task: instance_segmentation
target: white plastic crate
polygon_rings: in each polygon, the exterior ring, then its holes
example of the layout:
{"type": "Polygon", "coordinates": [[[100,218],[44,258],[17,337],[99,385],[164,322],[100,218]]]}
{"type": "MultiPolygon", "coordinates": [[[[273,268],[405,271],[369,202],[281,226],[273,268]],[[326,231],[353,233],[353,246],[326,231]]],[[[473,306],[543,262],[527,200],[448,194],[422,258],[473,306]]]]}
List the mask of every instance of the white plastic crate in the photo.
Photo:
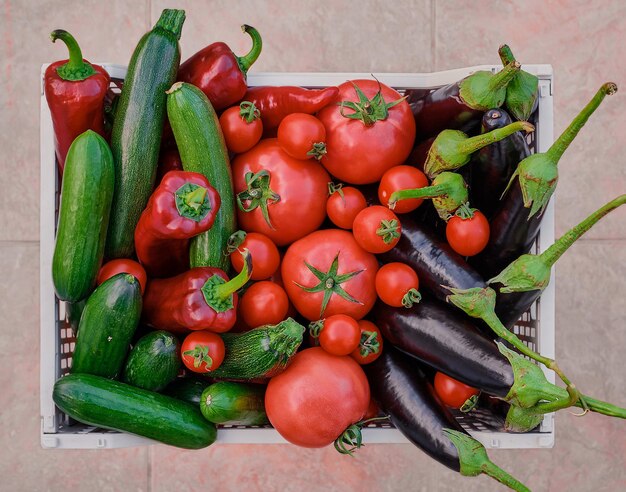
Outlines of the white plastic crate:
{"type": "MultiPolygon", "coordinates": [[[[53,404],[52,393],[54,382],[68,371],[74,345],[74,334],[65,319],[64,303],[57,299],[54,292],[51,273],[59,195],[51,119],[43,90],[43,77],[47,64],[41,70],[41,189],[40,244],[40,273],[41,355],[40,359],[41,443],[43,448],[114,448],[155,444],[152,440],[124,433],[99,429],[72,421],[53,404]]],[[[552,281],[540,298],[515,326],[515,331],[527,344],[547,357],[555,357],[555,301],[553,272],[552,281]]],[[[462,425],[488,448],[551,448],[554,444],[554,414],[548,414],[535,432],[524,434],[513,434],[492,431],[479,419],[466,415],[459,416],[462,425]]],[[[524,65],[524,69],[539,76],[539,106],[535,123],[536,131],[528,137],[532,152],[545,152],[553,141],[553,96],[552,67],[548,65],[524,65]]],[[[375,74],[380,81],[399,90],[436,88],[459,80],[477,70],[499,71],[501,66],[483,65],[447,71],[421,74],[375,74]]],[[[295,85],[316,88],[340,84],[347,80],[372,77],[365,73],[252,73],[248,77],[249,85],[295,85]]],[[[286,443],[273,428],[227,427],[218,430],[218,443],[259,444],[286,443]]],[[[408,442],[396,429],[388,425],[375,425],[364,429],[364,443],[404,443],[408,442]]],[[[554,200],[551,200],[544,217],[536,249],[537,253],[543,251],[554,241],[554,200]]],[[[101,64],[114,79],[124,79],[127,67],[111,64],[101,64]]],[[[554,373],[545,370],[548,379],[554,383],[554,373]]]]}

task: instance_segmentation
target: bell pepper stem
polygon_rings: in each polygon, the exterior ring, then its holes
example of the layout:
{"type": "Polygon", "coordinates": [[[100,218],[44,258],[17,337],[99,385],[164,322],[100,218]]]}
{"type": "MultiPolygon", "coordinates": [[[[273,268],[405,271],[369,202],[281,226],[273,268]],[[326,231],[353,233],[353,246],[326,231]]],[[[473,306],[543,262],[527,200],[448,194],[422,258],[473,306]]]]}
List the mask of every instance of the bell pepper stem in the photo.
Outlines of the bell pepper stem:
{"type": "Polygon", "coordinates": [[[69,61],[57,68],[57,73],[63,80],[74,81],[81,81],[96,73],[94,68],[88,63],[83,60],[82,51],[75,38],[68,32],[64,30],[55,30],[49,35],[53,43],[59,38],[67,47],[69,52],[69,61]]]}
{"type": "Polygon", "coordinates": [[[552,266],[572,244],[576,241],[601,219],[606,215],[615,209],[626,203],[626,193],[609,202],[599,209],[594,212],[588,217],[580,223],[575,226],[567,232],[540,255],[542,259],[548,266],[552,266]]]}
{"type": "Polygon", "coordinates": [[[262,49],[262,39],[258,31],[253,27],[245,24],[241,26],[242,32],[249,34],[252,39],[252,47],[248,53],[241,57],[237,57],[237,62],[243,74],[246,75],[248,70],[258,58],[262,49]]]}
{"type": "Polygon", "coordinates": [[[496,91],[505,87],[506,87],[513,78],[519,71],[521,66],[518,62],[514,61],[508,64],[499,72],[494,75],[489,81],[488,86],[489,91],[496,91]]]}
{"type": "Polygon", "coordinates": [[[516,61],[516,60],[509,46],[505,44],[500,46],[498,53],[503,64],[505,66],[511,63],[516,61]]]}
{"type": "Polygon", "coordinates": [[[617,92],[617,85],[611,82],[607,82],[601,87],[592,99],[574,119],[566,129],[552,145],[547,152],[547,156],[554,162],[557,162],[582,128],[607,95],[611,95],[617,92]]]}
{"type": "Polygon", "coordinates": [[[459,151],[464,154],[469,155],[488,145],[499,141],[519,131],[531,132],[535,129],[533,125],[524,121],[518,121],[501,128],[495,129],[489,132],[466,139],[460,145],[459,151]]]}
{"type": "Polygon", "coordinates": [[[203,203],[205,198],[206,198],[207,192],[206,188],[200,186],[188,194],[184,199],[186,204],[197,211],[203,203]]]}
{"type": "Polygon", "coordinates": [[[244,258],[244,264],[240,273],[228,281],[217,275],[210,277],[205,283],[201,289],[203,295],[206,303],[218,313],[222,313],[234,308],[233,295],[236,291],[243,287],[249,280],[252,272],[252,258],[248,249],[245,249],[242,254],[244,258]]]}

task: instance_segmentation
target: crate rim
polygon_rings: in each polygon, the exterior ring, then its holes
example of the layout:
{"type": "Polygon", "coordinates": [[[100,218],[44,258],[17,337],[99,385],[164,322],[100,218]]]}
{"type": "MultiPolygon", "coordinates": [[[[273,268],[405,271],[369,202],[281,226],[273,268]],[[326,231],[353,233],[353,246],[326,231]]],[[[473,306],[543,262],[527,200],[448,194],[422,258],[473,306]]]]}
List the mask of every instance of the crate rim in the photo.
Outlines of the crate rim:
{"type": "MultiPolygon", "coordinates": [[[[128,447],[159,444],[152,440],[124,433],[95,432],[77,433],[58,432],[58,423],[54,421],[56,412],[52,396],[52,388],[60,371],[60,358],[56,317],[56,305],[50,272],[54,245],[55,210],[43,206],[55,198],[56,166],[54,160],[53,133],[48,106],[45,99],[43,81],[45,70],[50,64],[41,65],[40,82],[40,174],[41,178],[40,235],[40,374],[41,446],[47,449],[87,449],[128,447]]],[[[397,88],[417,87],[426,89],[451,83],[479,70],[498,71],[502,66],[487,64],[436,72],[422,73],[259,72],[248,73],[248,85],[300,85],[308,87],[320,87],[340,84],[347,80],[376,77],[382,82],[397,88]]],[[[555,437],[554,414],[547,414],[538,432],[527,434],[513,434],[501,432],[476,432],[471,434],[489,448],[515,449],[528,448],[550,448],[554,446],[555,437]]],[[[553,67],[547,64],[523,65],[524,70],[537,75],[540,80],[540,92],[539,107],[540,123],[537,128],[537,152],[545,152],[553,141],[553,67]]],[[[542,294],[538,316],[541,328],[537,333],[537,348],[548,357],[555,357],[555,274],[553,266],[551,282],[542,294]]],[[[233,429],[219,429],[217,443],[260,444],[287,443],[274,429],[233,429]]],[[[409,443],[397,429],[378,428],[365,428],[364,442],[373,444],[409,443]]],[[[545,213],[540,235],[539,250],[543,251],[554,242],[554,195],[545,213]]],[[[112,63],[97,63],[106,69],[113,78],[124,78],[127,66],[112,63]]],[[[555,380],[554,372],[543,369],[551,383],[555,380]]]]}

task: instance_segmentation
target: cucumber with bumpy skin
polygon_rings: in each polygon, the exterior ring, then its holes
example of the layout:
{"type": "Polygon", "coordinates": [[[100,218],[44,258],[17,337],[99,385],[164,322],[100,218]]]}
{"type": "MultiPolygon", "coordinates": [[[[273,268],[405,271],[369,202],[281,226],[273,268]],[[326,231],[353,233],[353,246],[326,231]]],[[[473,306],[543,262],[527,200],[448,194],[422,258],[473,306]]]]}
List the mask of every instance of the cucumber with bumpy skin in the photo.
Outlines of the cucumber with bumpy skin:
{"type": "Polygon", "coordinates": [[[175,336],[166,331],[155,331],[144,336],[134,345],[127,359],[123,372],[122,381],[128,384],[151,391],[160,391],[176,378],[181,366],[180,344],[175,336]]]}
{"type": "Polygon", "coordinates": [[[201,396],[200,405],[201,412],[207,420],[216,424],[241,425],[264,425],[269,423],[265,410],[264,400],[266,387],[264,385],[229,382],[224,381],[215,383],[205,389],[201,396]]]}

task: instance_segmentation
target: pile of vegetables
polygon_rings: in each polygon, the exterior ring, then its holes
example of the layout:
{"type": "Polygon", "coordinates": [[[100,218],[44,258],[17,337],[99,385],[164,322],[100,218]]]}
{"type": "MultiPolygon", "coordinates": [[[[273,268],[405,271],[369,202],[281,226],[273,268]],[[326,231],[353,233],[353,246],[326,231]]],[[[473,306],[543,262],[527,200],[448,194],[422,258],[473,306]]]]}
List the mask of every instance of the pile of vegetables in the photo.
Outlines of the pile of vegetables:
{"type": "Polygon", "coordinates": [[[237,58],[224,43],[213,43],[180,64],[179,40],[185,18],[184,10],[164,10],[154,28],[138,42],[119,96],[111,96],[107,71],[84,60],[76,40],[64,30],[51,33],[69,48],[69,59],[49,65],[44,88],[53,119],[61,196],[52,274],[58,298],[67,303],[68,320],[78,336],[70,373],[56,382],[53,398],[58,407],[74,419],[95,426],[129,432],[182,448],[202,448],[215,442],[217,425],[272,425],[288,442],[307,447],[334,446],[345,455],[362,446],[361,427],[389,421],[417,446],[447,467],[469,476],[485,473],[516,490],[528,489],[490,461],[483,447],[457,422],[451,409],[472,413],[483,407],[502,417],[503,430],[526,433],[539,425],[545,413],[573,406],[619,418],[626,418],[626,410],[583,394],[557,363],[528,348],[509,330],[548,285],[551,268],[568,247],[605,215],[626,202],[626,194],[614,199],[574,227],[541,255],[530,255],[546,206],[557,184],[559,160],[593,112],[618,87],[605,83],[545,154],[531,154],[526,141],[537,106],[538,78],[522,70],[507,45],[499,48],[504,68],[496,73],[478,71],[456,83],[427,92],[409,89],[404,95],[376,80],[349,80],[337,87],[312,90],[299,87],[246,87],[246,71],[260,55],[262,40],[254,27],[242,26],[253,42],[249,54],[237,58]],[[547,382],[540,365],[556,371],[566,389],[547,382]]]}

